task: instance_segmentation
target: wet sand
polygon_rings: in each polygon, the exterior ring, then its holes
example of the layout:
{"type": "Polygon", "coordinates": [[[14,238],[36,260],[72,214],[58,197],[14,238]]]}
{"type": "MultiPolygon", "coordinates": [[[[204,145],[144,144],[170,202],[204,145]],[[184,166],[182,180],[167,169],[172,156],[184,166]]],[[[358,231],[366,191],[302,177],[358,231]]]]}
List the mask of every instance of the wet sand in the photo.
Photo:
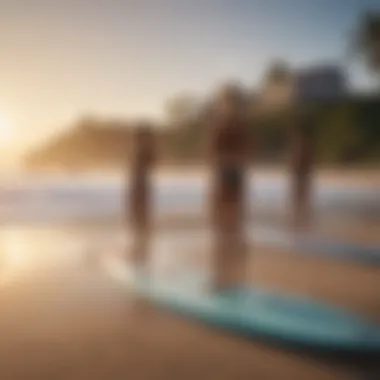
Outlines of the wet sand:
{"type": "Polygon", "coordinates": [[[211,378],[226,379],[281,379],[285,378],[300,379],[346,379],[355,378],[356,373],[321,360],[314,359],[272,348],[263,344],[245,341],[184,321],[146,305],[137,305],[103,275],[85,274],[75,271],[68,271],[56,276],[41,276],[38,284],[30,278],[3,293],[1,297],[0,342],[0,362],[1,378],[5,380],[32,379],[123,379],[127,378],[144,379],[207,379],[211,378]]]}
{"type": "MultiPolygon", "coordinates": [[[[372,363],[361,362],[354,366],[352,359],[329,357],[322,357],[314,353],[287,351],[262,342],[249,341],[187,321],[132,299],[121,287],[110,278],[96,259],[91,262],[83,260],[83,247],[68,255],[56,254],[47,262],[44,256],[36,260],[43,247],[38,245],[28,265],[38,262],[35,268],[17,273],[0,287],[0,371],[2,380],[65,379],[69,380],[126,379],[153,379],[157,380],[194,379],[309,379],[366,379],[370,371],[374,379],[380,374],[372,363]]],[[[253,282],[284,290],[286,289],[333,302],[367,316],[380,323],[380,269],[319,259],[266,249],[253,247],[250,275],[253,282]]],[[[48,245],[54,252],[66,237],[62,236],[53,243],[54,237],[50,231],[45,232],[52,238],[48,245]]],[[[44,240],[42,233],[39,239],[44,240]]]]}
{"type": "MultiPolygon", "coordinates": [[[[345,218],[342,216],[338,216],[334,219],[322,215],[322,217],[314,219],[310,229],[305,231],[316,236],[335,239],[348,242],[355,244],[374,245],[380,245],[380,218],[345,218]]],[[[156,228],[160,228],[164,230],[179,229],[207,228],[207,219],[198,215],[186,215],[175,212],[167,216],[156,219],[156,228]]],[[[290,231],[290,218],[282,213],[276,212],[258,210],[251,212],[246,221],[253,226],[264,226],[283,229],[290,231]]]]}

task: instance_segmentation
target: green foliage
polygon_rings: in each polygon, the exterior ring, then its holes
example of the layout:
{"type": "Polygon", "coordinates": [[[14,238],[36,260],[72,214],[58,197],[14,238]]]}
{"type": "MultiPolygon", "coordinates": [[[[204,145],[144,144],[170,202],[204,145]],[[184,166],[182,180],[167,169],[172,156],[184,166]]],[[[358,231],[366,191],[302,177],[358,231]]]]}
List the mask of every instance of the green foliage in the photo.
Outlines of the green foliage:
{"type": "Polygon", "coordinates": [[[323,160],[329,162],[335,162],[344,163],[353,159],[357,156],[363,143],[365,135],[355,123],[354,110],[351,108],[344,105],[337,107],[336,111],[326,115],[325,122],[320,127],[317,140],[319,157],[323,160]]]}
{"type": "Polygon", "coordinates": [[[353,43],[355,51],[362,57],[364,58],[369,68],[379,75],[380,75],[380,11],[370,11],[363,15],[357,26],[355,35],[353,43]]]}

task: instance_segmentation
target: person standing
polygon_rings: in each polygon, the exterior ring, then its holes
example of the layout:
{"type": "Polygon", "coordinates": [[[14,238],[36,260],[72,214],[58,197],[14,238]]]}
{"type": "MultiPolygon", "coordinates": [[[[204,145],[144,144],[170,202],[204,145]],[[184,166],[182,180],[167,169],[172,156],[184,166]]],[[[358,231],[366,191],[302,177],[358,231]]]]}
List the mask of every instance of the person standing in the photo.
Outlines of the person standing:
{"type": "Polygon", "coordinates": [[[151,186],[150,177],[152,169],[156,159],[155,144],[154,134],[151,126],[146,123],[140,123],[134,132],[133,139],[133,143],[131,151],[130,176],[129,210],[126,211],[129,216],[129,222],[133,239],[132,244],[132,260],[135,265],[145,267],[148,253],[151,229],[152,208],[151,203],[151,186]]]}
{"type": "Polygon", "coordinates": [[[291,129],[290,144],[291,142],[291,189],[292,193],[291,198],[292,205],[293,223],[295,231],[298,232],[309,228],[311,223],[311,204],[312,178],[315,152],[314,141],[314,133],[312,121],[303,119],[291,129]]]}
{"type": "Polygon", "coordinates": [[[245,201],[246,171],[249,159],[248,127],[245,97],[242,90],[237,85],[229,84],[218,91],[211,118],[208,145],[212,176],[211,209],[211,221],[215,245],[215,267],[216,271],[215,285],[216,289],[237,285],[244,281],[247,268],[247,250],[244,231],[244,227],[246,206],[245,201]]]}

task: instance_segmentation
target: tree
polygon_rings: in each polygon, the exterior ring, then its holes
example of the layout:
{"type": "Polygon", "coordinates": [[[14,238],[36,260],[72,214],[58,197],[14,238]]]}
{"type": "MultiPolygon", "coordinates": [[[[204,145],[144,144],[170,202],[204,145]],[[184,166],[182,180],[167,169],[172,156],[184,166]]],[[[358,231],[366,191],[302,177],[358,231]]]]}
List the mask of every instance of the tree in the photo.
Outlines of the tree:
{"type": "Polygon", "coordinates": [[[380,12],[370,11],[363,15],[355,31],[353,47],[355,52],[364,59],[369,69],[380,77],[380,12]]]}
{"type": "Polygon", "coordinates": [[[271,83],[282,83],[287,82],[291,79],[292,73],[291,75],[291,70],[287,62],[280,59],[277,59],[272,62],[269,65],[265,75],[266,80],[271,83]]]}
{"type": "Polygon", "coordinates": [[[200,108],[200,103],[197,98],[197,97],[190,94],[183,93],[173,97],[166,103],[166,111],[167,119],[169,126],[174,127],[182,126],[187,123],[192,121],[197,118],[200,108]]]}
{"type": "Polygon", "coordinates": [[[351,102],[346,102],[341,104],[337,104],[328,112],[320,109],[321,115],[319,115],[321,122],[319,126],[318,135],[319,156],[322,161],[333,163],[339,163],[343,164],[362,160],[365,156],[366,147],[368,146],[366,131],[360,123],[357,117],[357,109],[351,102]]]}

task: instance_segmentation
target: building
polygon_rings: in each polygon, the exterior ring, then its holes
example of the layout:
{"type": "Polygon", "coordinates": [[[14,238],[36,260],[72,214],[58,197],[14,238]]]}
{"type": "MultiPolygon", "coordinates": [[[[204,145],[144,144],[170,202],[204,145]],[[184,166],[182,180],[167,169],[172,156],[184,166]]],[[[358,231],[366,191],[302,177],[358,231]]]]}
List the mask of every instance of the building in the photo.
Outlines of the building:
{"type": "Polygon", "coordinates": [[[329,66],[318,66],[299,70],[294,73],[295,99],[297,103],[305,103],[319,101],[333,100],[340,99],[347,96],[348,90],[347,82],[345,74],[341,67],[331,65],[329,66]]]}
{"type": "Polygon", "coordinates": [[[277,66],[271,68],[258,92],[256,99],[257,110],[262,113],[275,112],[288,109],[293,106],[335,100],[339,99],[348,95],[348,88],[345,73],[341,67],[334,65],[323,65],[303,69],[291,70],[284,66],[281,68],[277,66]]]}

